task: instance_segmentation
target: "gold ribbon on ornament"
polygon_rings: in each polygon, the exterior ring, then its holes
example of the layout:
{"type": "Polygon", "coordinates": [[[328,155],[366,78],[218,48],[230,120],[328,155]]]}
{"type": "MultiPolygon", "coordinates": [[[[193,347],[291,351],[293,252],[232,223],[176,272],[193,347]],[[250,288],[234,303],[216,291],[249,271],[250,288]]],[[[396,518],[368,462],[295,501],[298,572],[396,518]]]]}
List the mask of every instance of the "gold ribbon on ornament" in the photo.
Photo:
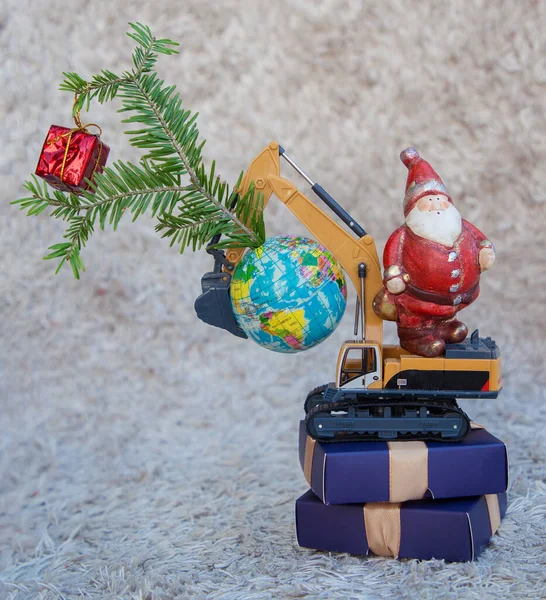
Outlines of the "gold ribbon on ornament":
{"type": "MultiPolygon", "coordinates": [[[[71,140],[74,133],[79,132],[90,134],[88,127],[95,127],[99,130],[99,150],[90,179],[92,179],[98,166],[101,155],[102,154],[103,144],[100,138],[102,134],[102,129],[95,123],[82,124],[81,118],[79,110],[74,110],[74,108],[78,100],[78,95],[76,92],[75,95],[73,104],[73,116],[76,126],[76,127],[64,133],[57,136],[48,143],[53,144],[64,137],[68,137],[61,167],[60,176],[62,182],[67,160],[71,140]]],[[[86,88],[87,93],[89,90],[89,82],[86,88]]]]}
{"type": "MultiPolygon", "coordinates": [[[[428,490],[429,479],[428,460],[428,447],[424,441],[391,441],[387,443],[389,455],[389,502],[393,503],[421,499],[425,497],[428,490]]],[[[311,488],[312,471],[316,441],[307,435],[304,456],[304,477],[311,488]]],[[[471,421],[471,430],[486,428],[482,425],[471,421]]],[[[324,485],[324,477],[325,463],[323,469],[323,487],[324,485]]],[[[323,500],[326,500],[323,488],[323,500]]]]}
{"type": "MultiPolygon", "coordinates": [[[[401,537],[401,503],[376,502],[363,505],[363,512],[365,532],[369,549],[372,553],[379,556],[394,557],[399,557],[401,537]]],[[[485,496],[491,532],[492,537],[499,528],[501,522],[500,509],[498,495],[492,494],[485,496]]],[[[472,525],[467,513],[470,530],[472,533],[472,525]]],[[[474,548],[472,548],[472,560],[474,557],[474,548]]]]}

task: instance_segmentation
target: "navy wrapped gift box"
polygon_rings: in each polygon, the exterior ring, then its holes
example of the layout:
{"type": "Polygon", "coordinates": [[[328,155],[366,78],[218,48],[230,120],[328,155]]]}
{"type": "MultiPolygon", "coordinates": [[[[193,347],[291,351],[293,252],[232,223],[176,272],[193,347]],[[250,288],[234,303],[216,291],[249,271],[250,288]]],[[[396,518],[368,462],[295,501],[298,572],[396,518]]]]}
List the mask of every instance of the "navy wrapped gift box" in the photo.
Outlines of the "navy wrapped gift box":
{"type": "Polygon", "coordinates": [[[317,496],[326,504],[340,504],[374,502],[398,502],[426,498],[451,498],[504,493],[508,485],[508,467],[506,445],[483,428],[472,430],[463,441],[455,443],[433,442],[346,442],[318,443],[307,435],[305,424],[301,420],[299,435],[300,462],[308,484],[317,496]]]}
{"type": "Polygon", "coordinates": [[[472,561],[485,549],[506,511],[506,494],[453,499],[411,501],[403,503],[376,503],[344,505],[326,505],[310,490],[296,501],[296,528],[299,546],[325,551],[344,552],[352,554],[374,554],[401,558],[428,559],[436,558],[455,562],[472,561]]]}

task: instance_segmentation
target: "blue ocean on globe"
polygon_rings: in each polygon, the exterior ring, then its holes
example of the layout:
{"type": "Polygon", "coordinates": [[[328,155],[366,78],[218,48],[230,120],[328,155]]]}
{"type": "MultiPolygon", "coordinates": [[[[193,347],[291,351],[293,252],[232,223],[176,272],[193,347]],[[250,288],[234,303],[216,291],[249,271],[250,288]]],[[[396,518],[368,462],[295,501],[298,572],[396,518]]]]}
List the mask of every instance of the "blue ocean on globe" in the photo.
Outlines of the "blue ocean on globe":
{"type": "Polygon", "coordinates": [[[292,353],[306,350],[320,343],[333,333],[342,319],[346,307],[347,291],[343,271],[331,253],[319,243],[305,237],[284,235],[268,238],[260,248],[248,250],[234,271],[231,284],[231,297],[233,310],[238,324],[248,337],[264,348],[279,352],[292,353]]]}

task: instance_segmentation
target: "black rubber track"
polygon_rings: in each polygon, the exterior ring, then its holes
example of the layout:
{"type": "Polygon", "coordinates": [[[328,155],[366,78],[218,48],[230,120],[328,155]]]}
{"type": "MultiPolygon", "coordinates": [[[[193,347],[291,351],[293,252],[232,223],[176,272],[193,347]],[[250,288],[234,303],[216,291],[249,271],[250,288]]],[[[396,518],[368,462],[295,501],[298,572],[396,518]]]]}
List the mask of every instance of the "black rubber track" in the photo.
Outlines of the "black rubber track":
{"type": "MultiPolygon", "coordinates": [[[[329,403],[324,402],[310,410],[305,417],[306,430],[312,438],[321,442],[366,441],[389,441],[389,438],[381,438],[375,433],[358,433],[341,431],[332,438],[322,438],[317,434],[312,422],[314,417],[322,413],[329,413],[333,411],[341,411],[354,407],[364,410],[372,408],[399,408],[410,409],[427,408],[443,410],[444,414],[437,415],[439,419],[450,413],[460,415],[467,427],[463,427],[458,437],[443,438],[441,433],[428,432],[410,433],[402,433],[404,429],[404,417],[399,417],[400,423],[396,437],[391,439],[396,441],[409,440],[451,442],[461,441],[470,430],[470,418],[459,408],[455,399],[446,399],[442,400],[430,399],[412,400],[406,399],[394,400],[365,400],[361,398],[348,399],[329,403]]],[[[337,415],[331,417],[337,419],[341,418],[337,415]]],[[[313,395],[314,389],[309,396],[313,395]]]]}
{"type": "Polygon", "coordinates": [[[309,392],[306,398],[304,405],[304,408],[306,415],[309,411],[309,404],[311,400],[314,396],[321,397],[324,395],[324,391],[328,388],[329,384],[325,384],[316,387],[309,392]]]}

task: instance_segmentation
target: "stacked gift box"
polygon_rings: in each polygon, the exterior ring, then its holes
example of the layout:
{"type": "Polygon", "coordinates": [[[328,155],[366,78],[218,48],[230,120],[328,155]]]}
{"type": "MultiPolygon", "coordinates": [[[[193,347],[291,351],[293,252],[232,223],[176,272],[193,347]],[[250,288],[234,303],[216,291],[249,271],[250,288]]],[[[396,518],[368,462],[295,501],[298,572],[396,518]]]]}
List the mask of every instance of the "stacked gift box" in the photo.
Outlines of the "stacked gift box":
{"type": "Polygon", "coordinates": [[[309,436],[303,420],[300,424],[299,442],[300,462],[310,490],[296,501],[296,525],[298,541],[301,546],[319,550],[422,559],[436,558],[451,561],[471,561],[481,553],[498,528],[506,510],[507,468],[507,453],[505,445],[481,426],[473,424],[472,429],[462,441],[456,443],[411,441],[367,442],[317,442],[309,436]]]}

